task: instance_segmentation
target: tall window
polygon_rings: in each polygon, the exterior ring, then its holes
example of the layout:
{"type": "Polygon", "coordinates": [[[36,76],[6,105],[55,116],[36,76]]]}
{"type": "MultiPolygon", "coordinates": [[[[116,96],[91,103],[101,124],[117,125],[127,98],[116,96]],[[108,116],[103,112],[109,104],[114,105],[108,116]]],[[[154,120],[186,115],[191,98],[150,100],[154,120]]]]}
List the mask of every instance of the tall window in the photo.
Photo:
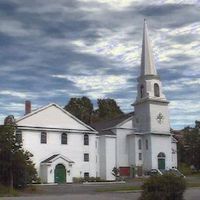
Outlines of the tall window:
{"type": "Polygon", "coordinates": [[[22,144],[22,132],[19,130],[17,130],[16,133],[16,142],[20,144],[21,142],[22,144]]]}
{"type": "Polygon", "coordinates": [[[144,96],[144,86],[142,84],[140,87],[140,95],[142,99],[144,96]]]}
{"type": "Polygon", "coordinates": [[[84,153],[84,162],[89,162],[89,154],[88,153],[84,153]]]}
{"type": "Polygon", "coordinates": [[[62,133],[61,138],[61,144],[67,144],[67,134],[66,133],[62,133]]]}
{"type": "Polygon", "coordinates": [[[45,132],[41,132],[41,142],[42,144],[46,144],[47,142],[47,133],[45,132]]]}
{"type": "Polygon", "coordinates": [[[148,150],[148,140],[146,138],[146,143],[145,141],[146,146],[146,150],[148,150]]]}
{"type": "Polygon", "coordinates": [[[138,149],[141,150],[142,148],[142,142],[140,138],[138,141],[138,149]]]}
{"type": "Polygon", "coordinates": [[[89,145],[89,135],[88,134],[84,134],[84,145],[89,145]]]}
{"type": "Polygon", "coordinates": [[[142,153],[139,153],[139,160],[142,160],[142,153]]]}
{"type": "Polygon", "coordinates": [[[156,97],[160,97],[160,93],[159,86],[156,82],[154,85],[154,96],[156,97]]]}

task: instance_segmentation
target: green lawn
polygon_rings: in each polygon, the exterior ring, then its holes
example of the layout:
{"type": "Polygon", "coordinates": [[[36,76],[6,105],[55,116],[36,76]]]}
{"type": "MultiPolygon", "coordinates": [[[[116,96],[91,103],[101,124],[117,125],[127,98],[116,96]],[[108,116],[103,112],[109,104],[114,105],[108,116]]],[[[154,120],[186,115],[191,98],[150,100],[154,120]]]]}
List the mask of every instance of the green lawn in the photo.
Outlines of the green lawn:
{"type": "MultiPolygon", "coordinates": [[[[100,189],[95,190],[98,192],[123,192],[123,191],[125,192],[141,190],[141,186],[129,186],[123,185],[125,186],[117,187],[119,186],[113,186],[112,188],[100,189]]],[[[200,187],[200,174],[194,174],[191,176],[186,177],[187,186],[188,188],[193,187],[200,187]]],[[[143,178],[145,179],[134,179],[128,182],[143,182],[147,179],[143,178]]]]}
{"type": "Polygon", "coordinates": [[[141,190],[141,186],[126,186],[122,187],[116,187],[104,189],[97,189],[96,192],[120,192],[124,191],[124,192],[141,190]]]}
{"type": "Polygon", "coordinates": [[[195,173],[197,174],[193,174],[191,175],[186,177],[187,185],[189,187],[200,187],[200,173],[195,173]]]}
{"type": "Polygon", "coordinates": [[[0,185],[0,197],[9,196],[18,196],[18,192],[14,189],[11,190],[11,189],[2,185],[0,185]]]}

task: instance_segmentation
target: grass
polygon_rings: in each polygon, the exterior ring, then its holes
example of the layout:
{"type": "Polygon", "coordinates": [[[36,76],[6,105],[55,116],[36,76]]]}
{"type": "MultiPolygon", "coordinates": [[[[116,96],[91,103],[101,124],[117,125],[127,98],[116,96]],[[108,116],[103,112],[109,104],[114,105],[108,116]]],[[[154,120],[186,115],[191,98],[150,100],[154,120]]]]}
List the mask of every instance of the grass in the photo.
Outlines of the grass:
{"type": "Polygon", "coordinates": [[[32,194],[41,192],[35,185],[31,185],[23,189],[15,190],[17,189],[11,189],[8,187],[1,185],[0,186],[0,197],[5,197],[12,196],[16,197],[14,196],[19,196],[24,193],[32,194]]]}
{"type": "Polygon", "coordinates": [[[200,172],[196,173],[193,173],[189,176],[194,177],[200,178],[200,172]]]}
{"type": "Polygon", "coordinates": [[[18,191],[14,190],[16,189],[11,189],[8,187],[1,185],[0,186],[0,197],[9,196],[18,196],[19,195],[18,191]]]}
{"type": "Polygon", "coordinates": [[[141,190],[141,186],[126,186],[128,187],[125,186],[123,187],[117,187],[102,189],[97,189],[96,192],[122,192],[125,191],[123,192],[134,191],[141,190]]]}
{"type": "MultiPolygon", "coordinates": [[[[125,192],[141,190],[142,189],[141,186],[122,186],[120,187],[114,186],[110,188],[107,188],[97,189],[96,192],[125,192]]],[[[196,173],[189,177],[189,180],[186,176],[187,188],[197,187],[200,187],[200,174],[198,173],[196,173]]],[[[132,180],[130,181],[132,182],[143,182],[147,179],[134,179],[132,180]]]]}
{"type": "Polygon", "coordinates": [[[188,188],[193,187],[200,187],[200,182],[189,182],[188,184],[187,182],[187,187],[190,187],[188,188]]]}

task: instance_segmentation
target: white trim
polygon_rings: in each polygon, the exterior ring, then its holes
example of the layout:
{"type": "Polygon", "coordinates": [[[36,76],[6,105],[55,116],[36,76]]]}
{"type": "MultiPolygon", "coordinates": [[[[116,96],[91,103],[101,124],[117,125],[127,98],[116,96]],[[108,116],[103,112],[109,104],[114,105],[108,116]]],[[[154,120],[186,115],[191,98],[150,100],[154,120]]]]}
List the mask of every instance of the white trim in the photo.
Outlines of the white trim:
{"type": "Polygon", "coordinates": [[[16,127],[20,130],[27,130],[44,131],[42,130],[50,132],[52,131],[53,133],[54,131],[59,132],[75,133],[81,133],[86,134],[84,133],[91,134],[98,134],[97,130],[96,132],[87,130],[71,129],[62,128],[58,128],[42,127],[26,126],[18,126],[16,127]]]}
{"type": "Polygon", "coordinates": [[[112,138],[116,138],[118,136],[112,135],[101,135],[103,136],[112,138]]]}
{"type": "MultiPolygon", "coordinates": [[[[54,162],[55,161],[60,158],[64,160],[69,163],[73,163],[75,162],[70,159],[60,154],[58,155],[49,161],[47,162],[40,161],[42,162],[39,164],[43,164],[41,165],[46,164],[50,164],[54,162]]],[[[47,159],[48,159],[48,158],[47,157],[47,159]]]]}

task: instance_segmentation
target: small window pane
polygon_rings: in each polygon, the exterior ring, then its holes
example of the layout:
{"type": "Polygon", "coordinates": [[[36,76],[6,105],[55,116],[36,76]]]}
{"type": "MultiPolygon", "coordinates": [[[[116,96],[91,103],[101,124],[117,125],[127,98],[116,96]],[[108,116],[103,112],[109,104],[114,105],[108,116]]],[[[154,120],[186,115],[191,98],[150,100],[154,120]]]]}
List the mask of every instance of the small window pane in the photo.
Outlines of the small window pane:
{"type": "Polygon", "coordinates": [[[146,148],[148,151],[148,140],[146,138],[146,148]]]}
{"type": "Polygon", "coordinates": [[[20,131],[16,131],[16,142],[18,143],[22,143],[22,132],[20,131]]]}
{"type": "Polygon", "coordinates": [[[140,90],[140,95],[142,99],[144,96],[144,87],[145,86],[141,85],[140,90]]]}
{"type": "Polygon", "coordinates": [[[47,133],[45,132],[41,132],[41,142],[42,144],[46,144],[47,142],[47,133]]]}
{"type": "Polygon", "coordinates": [[[67,134],[66,133],[62,133],[61,138],[61,144],[67,144],[67,134]]]}
{"type": "Polygon", "coordinates": [[[89,135],[88,134],[84,134],[84,145],[89,145],[89,135]]]}
{"type": "Polygon", "coordinates": [[[89,162],[89,155],[90,154],[86,153],[84,155],[84,162],[89,162]]]}
{"type": "Polygon", "coordinates": [[[138,147],[140,151],[142,148],[142,142],[140,138],[138,141],[138,147]]]}

